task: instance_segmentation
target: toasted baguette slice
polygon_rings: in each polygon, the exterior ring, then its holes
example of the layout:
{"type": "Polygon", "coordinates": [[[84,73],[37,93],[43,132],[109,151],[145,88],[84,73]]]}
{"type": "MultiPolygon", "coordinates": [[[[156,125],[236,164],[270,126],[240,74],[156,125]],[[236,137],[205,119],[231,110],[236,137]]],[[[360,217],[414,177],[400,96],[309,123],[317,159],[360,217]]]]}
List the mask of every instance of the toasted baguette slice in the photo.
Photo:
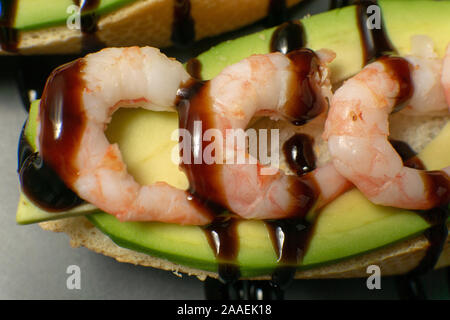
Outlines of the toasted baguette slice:
{"type": "MultiPolygon", "coordinates": [[[[375,264],[380,267],[382,275],[404,274],[416,267],[424,256],[430,244],[424,235],[410,239],[357,256],[348,258],[336,263],[297,272],[296,278],[338,278],[365,277],[367,266],[375,264]]],[[[43,229],[58,232],[64,232],[69,235],[71,245],[75,247],[84,246],[96,252],[112,257],[121,262],[126,262],[134,264],[169,270],[177,274],[184,273],[204,279],[208,276],[217,278],[217,274],[180,265],[161,259],[120,247],[94,226],[84,217],[77,217],[39,223],[43,229]]],[[[390,123],[391,137],[406,142],[417,152],[421,151],[441,130],[450,119],[450,117],[421,117],[407,116],[400,112],[391,116],[390,123]]],[[[319,163],[323,163],[329,160],[329,156],[326,144],[321,137],[324,123],[324,116],[304,126],[297,127],[282,121],[272,121],[268,119],[263,119],[255,123],[254,127],[276,128],[280,129],[280,138],[282,142],[297,132],[307,133],[314,137],[314,149],[319,163]]],[[[450,236],[448,238],[439,260],[435,267],[437,268],[450,265],[450,236]]],[[[281,162],[281,167],[288,171],[287,166],[281,162]]],[[[261,279],[270,278],[266,276],[256,278],[261,279]]]]}
{"type": "MultiPolygon", "coordinates": [[[[137,0],[131,4],[100,17],[96,36],[100,41],[108,46],[131,46],[135,45],[142,46],[146,45],[163,48],[172,45],[171,37],[174,18],[174,0],[137,0]]],[[[245,26],[263,18],[268,14],[270,0],[191,0],[191,15],[195,24],[195,40],[201,39],[245,26]]],[[[65,24],[47,28],[20,32],[18,50],[22,54],[55,54],[80,53],[82,48],[82,33],[78,30],[71,30],[65,24]]],[[[292,6],[302,0],[287,0],[287,6],[292,6]]]]}

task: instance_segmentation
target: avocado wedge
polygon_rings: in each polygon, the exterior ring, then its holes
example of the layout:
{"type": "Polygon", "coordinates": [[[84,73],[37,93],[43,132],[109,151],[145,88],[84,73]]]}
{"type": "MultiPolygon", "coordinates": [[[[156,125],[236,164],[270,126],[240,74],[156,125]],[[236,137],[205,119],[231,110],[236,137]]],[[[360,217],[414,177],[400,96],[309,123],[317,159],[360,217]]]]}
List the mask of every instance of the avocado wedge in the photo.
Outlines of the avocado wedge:
{"type": "MultiPolygon", "coordinates": [[[[338,198],[321,211],[314,234],[300,269],[304,269],[333,262],[374,250],[423,233],[430,225],[415,212],[373,205],[356,190],[351,190],[338,198]]],[[[89,220],[120,246],[166,259],[176,263],[207,271],[217,272],[218,262],[201,228],[158,223],[122,223],[107,213],[85,211],[89,220]]],[[[172,185],[182,188],[186,188],[186,183],[178,169],[170,160],[170,152],[177,143],[161,133],[161,129],[177,128],[177,114],[151,112],[142,110],[122,110],[115,115],[107,133],[110,140],[118,143],[133,175],[142,179],[143,184],[161,179],[153,174],[165,169],[163,177],[170,177],[172,185]],[[146,135],[145,141],[124,128],[146,135]]],[[[307,46],[314,49],[327,48],[334,50],[338,57],[332,64],[333,82],[337,83],[357,72],[362,66],[362,51],[356,24],[355,7],[347,7],[307,18],[302,20],[307,35],[307,46]]],[[[380,1],[387,32],[393,44],[402,55],[409,51],[409,37],[414,34],[426,34],[433,38],[441,55],[448,40],[450,28],[446,19],[450,14],[450,4],[443,2],[414,1],[408,2],[408,11],[404,10],[404,1],[380,1]]],[[[239,253],[237,259],[243,278],[268,274],[277,267],[277,257],[264,223],[260,221],[243,221],[238,224],[239,253]]],[[[207,79],[213,77],[224,67],[254,53],[267,53],[273,28],[262,32],[222,44],[199,56],[202,67],[202,76],[207,79]]],[[[449,143],[450,139],[450,123],[418,156],[429,169],[438,169],[450,165],[449,143]]],[[[18,222],[36,222],[32,216],[31,204],[26,199],[18,206],[18,222]]],[[[30,142],[36,139],[35,120],[31,111],[26,134],[30,142]]]]}

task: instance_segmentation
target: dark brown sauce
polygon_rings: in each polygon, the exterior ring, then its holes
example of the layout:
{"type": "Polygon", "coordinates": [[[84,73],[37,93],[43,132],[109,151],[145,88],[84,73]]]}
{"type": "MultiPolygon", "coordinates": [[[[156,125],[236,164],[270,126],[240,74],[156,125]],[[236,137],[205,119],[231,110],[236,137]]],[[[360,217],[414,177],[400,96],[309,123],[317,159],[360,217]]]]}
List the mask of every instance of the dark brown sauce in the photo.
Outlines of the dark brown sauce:
{"type": "Polygon", "coordinates": [[[296,134],[289,138],[283,145],[283,151],[286,160],[291,170],[300,176],[308,172],[313,171],[316,167],[316,159],[313,149],[314,139],[308,135],[304,134],[296,134]]]}
{"type": "Polygon", "coordinates": [[[290,21],[283,24],[276,28],[272,35],[270,43],[270,52],[280,52],[286,54],[292,51],[305,47],[306,43],[306,34],[303,27],[302,23],[299,21],[290,21]]]}
{"type": "Polygon", "coordinates": [[[356,7],[356,15],[363,51],[363,66],[382,56],[397,52],[396,50],[387,36],[383,19],[381,16],[380,28],[376,28],[368,29],[367,22],[369,18],[367,11],[370,5],[377,5],[377,1],[359,1],[356,7]]]}
{"type": "Polygon", "coordinates": [[[306,174],[301,177],[291,177],[291,184],[288,189],[290,194],[298,195],[297,201],[291,205],[289,209],[286,213],[286,217],[296,219],[300,219],[304,218],[314,205],[319,197],[319,188],[315,180],[311,175],[306,174]]]}
{"type": "Polygon", "coordinates": [[[449,215],[448,202],[446,205],[423,212],[418,212],[422,217],[431,224],[431,227],[424,232],[424,235],[430,243],[425,255],[417,266],[410,273],[410,275],[421,275],[433,269],[437,262],[441,254],[447,239],[448,234],[447,221],[449,215]]]}
{"type": "Polygon", "coordinates": [[[202,73],[202,65],[200,61],[196,58],[192,58],[188,60],[186,65],[186,69],[190,76],[197,80],[202,80],[201,71],[202,73]]]}
{"type": "MultiPolygon", "coordinates": [[[[308,247],[314,231],[314,224],[307,221],[302,217],[298,218],[288,219],[269,220],[265,221],[266,227],[270,235],[273,247],[277,255],[278,266],[272,274],[272,282],[275,287],[282,289],[286,288],[294,278],[298,266],[302,261],[304,255],[308,247]]],[[[283,144],[283,151],[288,164],[293,172],[296,172],[297,176],[302,176],[312,171],[316,168],[316,160],[313,148],[313,140],[310,136],[303,134],[295,134],[283,144]]],[[[310,195],[311,202],[306,212],[308,212],[315,200],[317,195],[310,195]]]]}
{"type": "Polygon", "coordinates": [[[242,280],[229,283],[223,283],[222,281],[212,278],[207,278],[204,282],[204,292],[206,300],[282,300],[284,297],[284,291],[272,285],[269,281],[263,280],[242,280]]]}
{"type": "Polygon", "coordinates": [[[19,145],[19,173],[22,190],[35,204],[49,212],[56,211],[63,211],[74,207],[82,203],[81,199],[66,186],[75,178],[77,173],[71,170],[71,162],[80,142],[81,132],[84,127],[84,114],[81,110],[81,90],[84,84],[80,76],[80,72],[83,65],[82,60],[77,60],[71,63],[61,66],[52,73],[47,81],[41,101],[40,116],[41,121],[40,146],[40,153],[31,153],[31,148],[22,134],[19,145]]]}
{"type": "Polygon", "coordinates": [[[40,145],[40,149],[41,155],[45,162],[51,166],[57,173],[61,179],[69,185],[76,179],[78,172],[74,170],[73,160],[81,142],[82,133],[86,125],[86,117],[82,105],[82,90],[86,87],[81,75],[85,60],[79,59],[62,66],[53,71],[46,84],[40,103],[40,112],[39,116],[41,120],[40,145]]]}
{"type": "Polygon", "coordinates": [[[442,171],[427,171],[421,160],[417,157],[415,152],[407,143],[394,140],[389,140],[394,148],[401,157],[405,166],[420,170],[422,170],[422,175],[426,188],[428,200],[432,205],[434,209],[423,212],[418,210],[418,213],[432,225],[438,224],[442,224],[441,218],[442,214],[440,207],[447,206],[450,201],[450,180],[447,174],[442,171]]]}
{"type": "Polygon", "coordinates": [[[391,144],[402,159],[405,166],[416,169],[421,170],[425,170],[425,167],[422,161],[417,157],[417,153],[406,143],[402,141],[398,140],[390,139],[389,140],[391,144]]]}
{"type": "Polygon", "coordinates": [[[17,170],[19,173],[26,159],[34,153],[33,149],[25,137],[25,129],[28,119],[27,119],[24,124],[20,134],[17,153],[18,165],[17,170]]]}
{"type": "Polygon", "coordinates": [[[100,3],[101,0],[74,0],[75,4],[79,6],[81,6],[80,9],[82,14],[85,13],[95,10],[99,7],[100,3]]]}
{"type": "MultiPolygon", "coordinates": [[[[227,198],[224,192],[226,186],[222,186],[223,181],[220,177],[226,164],[213,163],[209,164],[203,161],[202,157],[205,145],[202,140],[204,131],[213,128],[218,128],[212,107],[212,99],[209,94],[210,88],[210,81],[202,82],[192,79],[189,83],[178,91],[179,128],[189,131],[191,140],[190,144],[191,150],[180,150],[180,159],[189,160],[182,152],[189,151],[190,161],[182,161],[180,166],[186,174],[190,186],[189,190],[195,196],[201,199],[206,203],[215,203],[225,207],[229,207],[227,198]],[[200,159],[195,159],[193,155],[199,155],[200,159]],[[201,128],[196,127],[196,123],[201,124],[201,128]]],[[[293,119],[303,121],[312,117],[317,107],[316,99],[313,95],[309,77],[311,73],[310,69],[317,68],[314,63],[315,55],[311,50],[301,50],[288,54],[295,64],[297,75],[297,81],[293,81],[292,93],[293,98],[287,112],[293,119]],[[305,94],[297,93],[301,89],[305,94]]],[[[294,195],[302,195],[302,201],[294,201],[285,216],[303,217],[313,205],[318,196],[317,187],[313,179],[292,177],[290,181],[289,192],[294,195]]],[[[179,142],[185,145],[184,141],[179,142]]]]}
{"type": "Polygon", "coordinates": [[[398,111],[401,107],[404,102],[410,99],[414,91],[414,88],[411,76],[411,65],[405,58],[397,57],[383,56],[376,61],[383,63],[387,72],[390,74],[392,79],[396,79],[396,81],[399,85],[399,92],[395,98],[396,100],[394,103],[395,106],[394,111],[398,111]]]}
{"type": "MultiPolygon", "coordinates": [[[[191,158],[189,164],[182,162],[181,165],[187,175],[190,184],[189,191],[198,202],[203,206],[209,207],[215,218],[212,223],[204,227],[204,231],[207,237],[209,243],[218,260],[218,273],[220,281],[227,284],[234,283],[240,276],[239,266],[235,262],[238,252],[237,219],[231,216],[219,215],[225,210],[216,203],[222,203],[223,189],[220,185],[214,178],[220,171],[220,165],[209,165],[205,163],[195,164],[195,160],[192,156],[196,150],[186,150],[191,158]]],[[[191,147],[198,145],[201,141],[205,127],[210,127],[212,120],[209,116],[208,82],[204,82],[192,79],[183,87],[178,90],[177,104],[179,113],[179,127],[188,130],[191,134],[191,147]],[[202,121],[203,128],[200,132],[194,129],[194,121],[202,121]]],[[[183,160],[183,155],[180,149],[180,156],[183,160]]],[[[204,150],[200,150],[202,155],[204,150]]]]}
{"type": "Polygon", "coordinates": [[[306,48],[289,52],[286,56],[291,60],[296,76],[295,81],[292,81],[289,89],[291,92],[290,96],[292,97],[288,102],[289,106],[286,111],[287,115],[291,117],[293,125],[302,125],[322,113],[327,105],[327,102],[320,92],[320,89],[317,83],[315,74],[320,73],[318,58],[312,50],[306,48]]]}
{"type": "Polygon", "coordinates": [[[288,12],[286,1],[287,0],[269,0],[267,16],[267,26],[273,26],[278,25],[283,22],[287,20],[288,12]]]}
{"type": "Polygon", "coordinates": [[[450,182],[448,176],[444,171],[426,171],[426,168],[422,161],[417,157],[417,153],[406,143],[402,141],[390,139],[390,143],[401,157],[405,166],[416,169],[422,170],[424,179],[426,181],[427,191],[429,195],[429,199],[435,204],[432,209],[425,211],[417,211],[421,216],[433,226],[445,223],[447,213],[445,209],[448,205],[450,201],[450,182]]]}
{"type": "Polygon", "coordinates": [[[172,28],[171,41],[177,46],[183,47],[191,45],[195,40],[195,22],[191,15],[191,4],[190,0],[174,0],[174,7],[172,28]]]}
{"type": "MultiPolygon", "coordinates": [[[[450,199],[446,198],[441,205],[426,211],[415,211],[432,226],[423,233],[429,242],[428,248],[424,256],[418,265],[406,275],[402,275],[397,277],[396,281],[400,299],[415,300],[421,300],[426,299],[426,295],[418,276],[425,274],[429,271],[433,270],[441,254],[448,237],[447,219],[449,215],[448,203],[450,199]]],[[[417,156],[416,152],[405,142],[394,140],[390,140],[392,145],[404,162],[405,166],[421,170],[427,169],[417,156]]],[[[439,193],[439,185],[446,184],[443,189],[442,193],[447,193],[447,198],[450,187],[448,180],[444,178],[442,172],[427,171],[437,178],[431,178],[431,182],[434,186],[429,189],[429,192],[433,198],[439,193]]],[[[443,196],[438,194],[438,198],[443,196]]]]}
{"type": "Polygon", "coordinates": [[[398,294],[398,298],[401,300],[426,300],[426,295],[425,290],[421,281],[418,277],[407,275],[398,275],[395,277],[395,281],[398,294]]]}
{"type": "Polygon", "coordinates": [[[217,203],[226,204],[225,197],[223,193],[224,188],[216,177],[220,174],[223,165],[219,164],[207,164],[203,159],[203,147],[199,148],[199,146],[203,146],[203,132],[208,129],[217,127],[214,122],[210,108],[212,102],[209,93],[209,82],[203,82],[192,79],[189,83],[178,91],[178,98],[179,128],[187,130],[190,134],[191,141],[190,142],[191,150],[180,150],[180,155],[181,159],[187,159],[183,152],[189,152],[190,163],[182,161],[180,165],[186,174],[189,182],[189,191],[195,196],[201,199],[206,203],[217,203]],[[201,129],[195,126],[196,123],[201,123],[201,129]],[[200,158],[194,158],[197,153],[200,158]]]}
{"type": "Polygon", "coordinates": [[[449,214],[448,203],[447,205],[426,211],[418,211],[419,216],[420,215],[431,224],[431,227],[426,230],[424,234],[429,243],[427,250],[424,256],[417,266],[406,274],[397,276],[396,281],[398,291],[400,300],[424,300],[428,298],[422,284],[420,277],[428,272],[433,270],[444,248],[448,235],[447,221],[449,214]]]}
{"type": "Polygon", "coordinates": [[[24,194],[37,206],[49,212],[55,212],[68,210],[77,206],[84,202],[73,191],[69,189],[59,177],[42,159],[33,149],[25,137],[24,133],[24,129],[22,129],[19,142],[18,151],[18,170],[21,189],[24,194]]]}
{"type": "Polygon", "coordinates": [[[101,41],[96,34],[98,30],[98,24],[99,16],[95,11],[100,4],[100,0],[73,0],[76,5],[80,6],[81,21],[82,43],[82,51],[85,53],[97,51],[107,46],[101,41]]]}
{"type": "Polygon", "coordinates": [[[297,267],[302,261],[304,255],[308,247],[315,227],[304,219],[281,219],[279,220],[269,220],[265,221],[266,226],[271,238],[274,249],[277,255],[278,267],[272,272],[272,283],[277,287],[283,289],[287,287],[293,279],[294,279],[297,267]]]}
{"type": "Polygon", "coordinates": [[[450,177],[443,171],[423,171],[422,177],[425,182],[427,193],[427,198],[429,202],[433,204],[433,208],[447,205],[450,201],[450,177]]]}
{"type": "Polygon", "coordinates": [[[14,23],[16,15],[17,7],[17,0],[0,0],[0,43],[2,50],[10,52],[17,52],[19,38],[17,29],[14,28],[14,23]]]}
{"type": "MultiPolygon", "coordinates": [[[[184,129],[191,133],[191,142],[190,163],[181,162],[181,167],[185,172],[189,182],[189,192],[195,197],[206,204],[220,204],[227,207],[227,200],[223,192],[224,188],[219,180],[223,164],[207,164],[202,161],[196,162],[192,155],[197,154],[203,154],[203,149],[195,150],[195,146],[202,145],[203,130],[217,127],[211,111],[212,101],[209,93],[210,83],[192,79],[178,91],[179,128],[184,129]],[[201,121],[202,126],[201,131],[197,132],[194,125],[195,121],[201,121]]],[[[296,232],[301,224],[307,224],[302,220],[314,204],[318,196],[316,183],[312,177],[307,175],[300,177],[291,176],[290,194],[302,195],[301,200],[293,203],[287,214],[292,219],[268,222],[268,226],[274,226],[274,230],[281,229],[286,235],[286,242],[279,246],[281,266],[274,272],[273,281],[278,287],[283,287],[288,283],[295,273],[294,261],[298,261],[307,244],[304,234],[296,232]]],[[[219,277],[224,281],[232,282],[239,277],[239,270],[236,264],[229,262],[234,260],[237,254],[236,237],[233,220],[215,220],[211,225],[205,229],[211,246],[216,253],[219,261],[219,277]]],[[[313,61],[315,54],[310,50],[300,50],[289,54],[296,67],[298,78],[304,81],[296,82],[298,86],[291,89],[295,92],[301,88],[305,92],[310,86],[308,77],[311,73],[310,69],[316,67],[313,61]]],[[[307,115],[311,109],[305,107],[315,104],[315,98],[296,96],[292,105],[291,116],[296,119],[302,119],[303,114],[293,108],[304,108],[307,115]]],[[[186,159],[180,150],[180,157],[186,159]]],[[[309,166],[314,165],[308,162],[309,166]]]]}
{"type": "Polygon", "coordinates": [[[236,263],[236,260],[239,249],[239,245],[237,229],[238,220],[231,216],[217,216],[212,223],[204,227],[204,231],[207,237],[209,245],[212,249],[218,261],[218,271],[219,279],[224,283],[232,283],[239,279],[240,275],[239,267],[236,263]]]}

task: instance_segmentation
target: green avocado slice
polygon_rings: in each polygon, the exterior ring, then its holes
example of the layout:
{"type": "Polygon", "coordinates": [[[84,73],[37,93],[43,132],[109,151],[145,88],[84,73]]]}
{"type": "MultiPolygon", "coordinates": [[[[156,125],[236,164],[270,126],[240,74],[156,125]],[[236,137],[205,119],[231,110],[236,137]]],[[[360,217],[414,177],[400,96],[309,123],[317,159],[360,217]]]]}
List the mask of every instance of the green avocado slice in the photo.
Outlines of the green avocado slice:
{"type": "MultiPolygon", "coordinates": [[[[56,1],[44,0],[18,0],[17,7],[17,11],[14,26],[17,29],[26,31],[29,30],[37,29],[59,25],[64,25],[73,11],[68,10],[69,7],[74,5],[74,0],[60,0],[56,1]]],[[[137,0],[101,0],[96,11],[99,15],[109,13],[137,0]]]]}
{"type": "MultiPolygon", "coordinates": [[[[315,232],[300,268],[309,268],[361,254],[420,234],[430,226],[427,222],[411,211],[373,205],[357,190],[351,190],[338,198],[322,211],[318,219],[315,232]]],[[[110,140],[119,144],[130,172],[144,182],[156,181],[159,177],[153,174],[161,169],[166,170],[163,177],[170,177],[172,185],[182,188],[186,188],[186,183],[176,165],[171,166],[170,154],[177,141],[169,141],[170,135],[164,140],[165,135],[160,128],[169,131],[178,127],[177,114],[152,112],[143,110],[119,110],[114,116],[107,133],[110,140]],[[146,139],[137,138],[138,134],[145,135],[146,139]]],[[[119,222],[115,217],[105,213],[94,213],[87,216],[90,221],[120,246],[143,252],[184,265],[209,271],[217,271],[218,263],[203,231],[198,227],[156,223],[119,222]]],[[[356,22],[355,7],[347,7],[303,19],[308,43],[313,49],[328,48],[336,51],[337,57],[332,66],[334,83],[338,82],[359,71],[362,65],[362,52],[356,22]]],[[[403,54],[408,52],[410,36],[414,34],[426,34],[432,37],[437,46],[437,50],[441,55],[449,39],[450,29],[447,18],[450,14],[450,3],[421,1],[408,1],[408,10],[404,10],[405,1],[380,1],[384,20],[389,36],[395,47],[403,54]]],[[[269,234],[262,221],[243,221],[238,225],[239,251],[237,259],[243,278],[267,274],[277,266],[276,257],[269,234]]],[[[246,37],[226,42],[199,56],[202,66],[203,78],[210,78],[217,74],[222,68],[254,53],[267,53],[273,28],[246,37]]],[[[449,144],[450,138],[450,123],[419,155],[428,169],[439,169],[450,164],[449,144]]],[[[27,137],[34,142],[36,125],[31,112],[27,130],[27,137]]],[[[18,212],[22,220],[34,211],[29,209],[32,204],[25,206],[19,203],[18,212]]]]}

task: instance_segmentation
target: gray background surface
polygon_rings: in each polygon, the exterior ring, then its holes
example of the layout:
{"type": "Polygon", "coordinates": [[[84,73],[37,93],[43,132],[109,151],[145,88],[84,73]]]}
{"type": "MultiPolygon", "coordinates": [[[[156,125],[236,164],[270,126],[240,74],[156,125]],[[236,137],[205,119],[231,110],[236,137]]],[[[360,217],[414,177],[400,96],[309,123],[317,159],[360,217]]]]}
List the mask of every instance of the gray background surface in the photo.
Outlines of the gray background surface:
{"type": "MultiPolygon", "coordinates": [[[[43,231],[38,225],[18,226],[15,221],[15,214],[19,196],[19,188],[16,170],[17,164],[17,144],[21,128],[26,117],[13,76],[3,74],[0,79],[0,225],[0,299],[204,299],[203,283],[194,277],[184,276],[180,278],[169,272],[117,262],[113,259],[90,251],[84,248],[71,248],[67,235],[43,231]],[[69,265],[78,265],[81,270],[81,290],[68,290],[66,286],[67,275],[66,270],[69,265]]],[[[397,299],[394,279],[383,277],[381,290],[368,290],[364,279],[338,280],[321,280],[295,281],[286,292],[286,299],[397,299]]],[[[260,23],[247,28],[199,43],[196,47],[190,50],[169,49],[166,52],[182,61],[206,49],[212,44],[263,28],[260,23]]],[[[423,278],[426,289],[432,292],[430,298],[447,296],[446,275],[442,270],[429,274],[423,278]]],[[[301,17],[308,13],[313,14],[328,9],[328,1],[308,1],[292,11],[291,17],[301,17]]]]}

